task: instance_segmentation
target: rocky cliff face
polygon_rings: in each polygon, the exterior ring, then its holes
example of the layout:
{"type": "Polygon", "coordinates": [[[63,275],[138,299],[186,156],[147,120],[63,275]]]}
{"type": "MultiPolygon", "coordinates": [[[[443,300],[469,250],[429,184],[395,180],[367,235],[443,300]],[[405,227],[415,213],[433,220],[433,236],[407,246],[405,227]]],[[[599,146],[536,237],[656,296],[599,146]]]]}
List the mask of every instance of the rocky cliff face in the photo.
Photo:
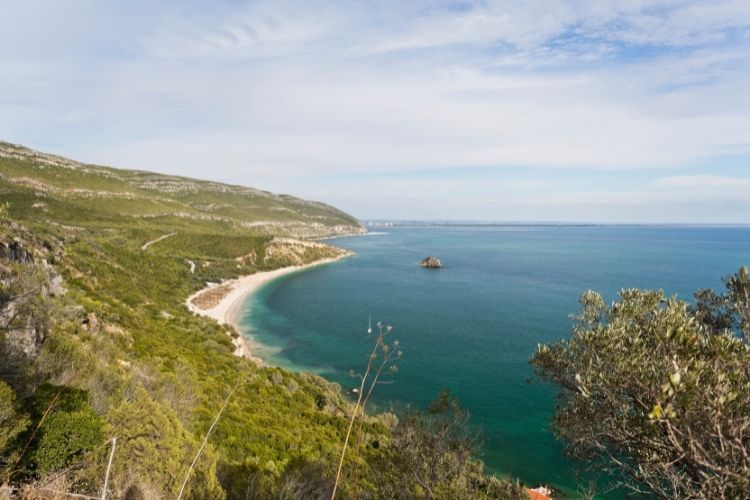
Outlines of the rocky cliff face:
{"type": "Polygon", "coordinates": [[[4,221],[0,225],[0,336],[8,357],[15,351],[28,355],[34,354],[43,340],[48,328],[47,313],[50,298],[56,294],[62,293],[62,278],[51,269],[51,262],[62,260],[62,251],[58,244],[40,240],[20,225],[4,221]]]}
{"type": "Polygon", "coordinates": [[[7,243],[0,241],[0,260],[6,260],[13,262],[29,263],[33,262],[33,256],[17,241],[11,241],[7,243]]]}

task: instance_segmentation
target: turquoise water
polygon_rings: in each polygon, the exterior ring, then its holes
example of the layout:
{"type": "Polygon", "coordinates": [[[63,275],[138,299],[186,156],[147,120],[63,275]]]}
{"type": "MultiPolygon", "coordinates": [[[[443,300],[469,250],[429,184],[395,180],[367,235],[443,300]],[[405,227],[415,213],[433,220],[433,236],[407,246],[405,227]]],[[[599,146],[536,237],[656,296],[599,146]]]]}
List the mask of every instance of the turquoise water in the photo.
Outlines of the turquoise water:
{"type": "Polygon", "coordinates": [[[379,409],[387,409],[391,401],[425,407],[442,388],[449,388],[472,413],[473,421],[483,429],[483,459],[490,471],[517,476],[528,484],[546,483],[574,493],[576,480],[572,462],[562,456],[561,447],[548,430],[555,389],[535,381],[527,361],[540,342],[550,342],[569,335],[570,315],[577,310],[577,297],[587,289],[596,289],[612,300],[622,287],[660,288],[686,298],[699,287],[722,287],[721,278],[750,262],[750,228],[625,227],[524,227],[431,227],[390,229],[387,234],[335,239],[332,243],[358,252],[356,256],[331,264],[296,273],[272,282],[248,300],[243,324],[256,340],[269,347],[259,353],[272,364],[313,371],[341,384],[346,391],[356,384],[348,373],[365,365],[370,341],[366,334],[368,316],[392,325],[405,353],[394,384],[379,386],[376,393],[379,409]],[[438,271],[422,269],[417,264],[427,255],[439,256],[445,267],[438,271]]]}

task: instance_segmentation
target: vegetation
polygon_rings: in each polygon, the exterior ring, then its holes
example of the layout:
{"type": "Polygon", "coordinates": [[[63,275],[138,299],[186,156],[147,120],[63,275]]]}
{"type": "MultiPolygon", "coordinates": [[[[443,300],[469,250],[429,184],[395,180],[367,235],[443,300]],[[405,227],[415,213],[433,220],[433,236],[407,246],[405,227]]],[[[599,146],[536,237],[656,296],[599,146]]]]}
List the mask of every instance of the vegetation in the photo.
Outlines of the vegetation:
{"type": "Polygon", "coordinates": [[[719,294],[710,289],[703,289],[695,293],[696,305],[692,308],[697,320],[712,333],[719,334],[729,331],[739,332],[743,337],[746,343],[750,342],[750,280],[747,267],[742,267],[738,272],[723,279],[726,289],[725,293],[719,294]]]}
{"type": "MultiPolygon", "coordinates": [[[[7,450],[9,446],[29,425],[30,421],[28,416],[24,413],[20,407],[16,394],[7,383],[0,381],[0,400],[4,401],[0,409],[0,450],[7,450]]],[[[0,466],[8,466],[8,458],[6,455],[5,461],[0,462],[0,466]]]]}
{"type": "Polygon", "coordinates": [[[481,498],[524,498],[521,485],[484,475],[481,462],[471,459],[476,455],[480,441],[471,428],[469,414],[448,391],[442,391],[426,413],[411,410],[402,415],[393,431],[391,445],[380,458],[382,462],[377,469],[381,487],[378,494],[386,498],[416,498],[474,499],[481,498]]]}
{"type": "MultiPolygon", "coordinates": [[[[367,498],[387,497],[385,480],[399,477],[397,425],[392,415],[365,416],[341,395],[339,387],[315,375],[259,366],[233,355],[231,329],[189,312],[183,301],[206,283],[341,253],[335,248],[298,239],[360,231],[358,221],[328,206],[246,188],[147,173],[90,166],[0,143],[0,399],[0,484],[62,489],[100,497],[112,438],[118,438],[109,483],[110,495],[122,498],[176,498],[188,476],[182,498],[329,498],[351,415],[357,416],[356,439],[349,443],[337,498],[351,498],[359,487],[367,498]]],[[[482,475],[481,467],[465,454],[467,482],[500,482],[482,475]]],[[[421,497],[445,498],[449,489],[411,490],[421,497]]],[[[489,498],[506,498],[506,489],[491,490],[489,498]]]]}
{"type": "MultiPolygon", "coordinates": [[[[94,449],[104,441],[103,423],[88,402],[86,392],[65,387],[45,386],[39,388],[36,394],[32,411],[49,408],[54,399],[56,404],[55,411],[49,414],[32,441],[33,449],[26,464],[31,474],[42,477],[61,469],[81,458],[86,453],[94,449]]],[[[39,421],[43,415],[36,414],[34,420],[39,421]]]]}
{"type": "Polygon", "coordinates": [[[747,269],[743,267],[738,273],[724,279],[727,290],[721,294],[708,290],[698,291],[694,306],[658,291],[623,290],[619,300],[608,306],[599,294],[587,291],[581,298],[581,312],[576,316],[571,338],[553,345],[541,346],[531,362],[539,375],[560,387],[559,404],[553,423],[553,430],[568,443],[570,453],[612,470],[624,485],[638,492],[646,492],[664,498],[747,498],[750,484],[750,349],[747,342],[750,288],[747,269]]]}
{"type": "MultiPolygon", "coordinates": [[[[364,373],[360,375],[360,385],[357,391],[358,397],[349,420],[349,425],[345,437],[332,490],[331,499],[335,498],[337,490],[339,484],[350,437],[356,423],[361,423],[364,418],[366,405],[378,383],[383,383],[380,378],[384,371],[394,374],[397,370],[397,362],[402,354],[399,348],[399,341],[388,342],[387,338],[392,332],[392,326],[378,322],[373,349],[368,358],[367,366],[364,373]]],[[[363,436],[359,428],[360,434],[358,452],[361,447],[363,436]]],[[[359,464],[355,463],[355,479],[358,471],[359,464]]]]}

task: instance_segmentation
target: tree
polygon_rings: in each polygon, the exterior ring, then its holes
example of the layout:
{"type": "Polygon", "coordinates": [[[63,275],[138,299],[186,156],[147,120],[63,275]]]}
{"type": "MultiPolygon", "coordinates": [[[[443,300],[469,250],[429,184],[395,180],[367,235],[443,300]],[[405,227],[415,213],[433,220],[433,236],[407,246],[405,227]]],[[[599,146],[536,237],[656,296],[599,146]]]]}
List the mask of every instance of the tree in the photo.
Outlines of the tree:
{"type": "Polygon", "coordinates": [[[743,266],[737,273],[723,278],[726,290],[723,294],[717,294],[714,290],[708,289],[699,290],[695,293],[696,303],[693,310],[697,319],[714,333],[721,333],[727,330],[733,330],[741,334],[746,342],[750,342],[750,280],[747,267],[743,266]]]}
{"type": "Polygon", "coordinates": [[[723,296],[700,291],[696,308],[658,291],[623,290],[618,300],[607,307],[599,294],[589,291],[581,296],[581,312],[575,317],[571,338],[551,345],[541,345],[530,362],[542,379],[556,383],[560,389],[553,425],[554,432],[566,442],[568,453],[609,469],[622,484],[636,491],[652,493],[664,498],[742,498],[750,491],[750,349],[731,327],[745,306],[742,301],[747,284],[747,272],[742,270],[737,275],[725,279],[729,292],[723,296]]]}
{"type": "Polygon", "coordinates": [[[735,318],[735,322],[747,341],[750,341],[750,279],[747,267],[743,267],[735,274],[724,278],[724,282],[727,289],[726,295],[735,318]]]}

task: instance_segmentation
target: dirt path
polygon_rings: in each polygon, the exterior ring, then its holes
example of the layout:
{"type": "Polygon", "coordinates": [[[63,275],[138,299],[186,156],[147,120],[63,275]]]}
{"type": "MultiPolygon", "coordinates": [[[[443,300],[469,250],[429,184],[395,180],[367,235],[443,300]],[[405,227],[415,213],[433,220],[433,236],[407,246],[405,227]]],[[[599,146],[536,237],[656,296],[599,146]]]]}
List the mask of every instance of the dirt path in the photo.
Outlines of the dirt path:
{"type": "Polygon", "coordinates": [[[178,233],[174,232],[176,233],[171,233],[163,235],[153,240],[147,242],[143,244],[140,248],[141,252],[146,250],[152,245],[156,243],[172,236],[176,235],[178,233]]]}

